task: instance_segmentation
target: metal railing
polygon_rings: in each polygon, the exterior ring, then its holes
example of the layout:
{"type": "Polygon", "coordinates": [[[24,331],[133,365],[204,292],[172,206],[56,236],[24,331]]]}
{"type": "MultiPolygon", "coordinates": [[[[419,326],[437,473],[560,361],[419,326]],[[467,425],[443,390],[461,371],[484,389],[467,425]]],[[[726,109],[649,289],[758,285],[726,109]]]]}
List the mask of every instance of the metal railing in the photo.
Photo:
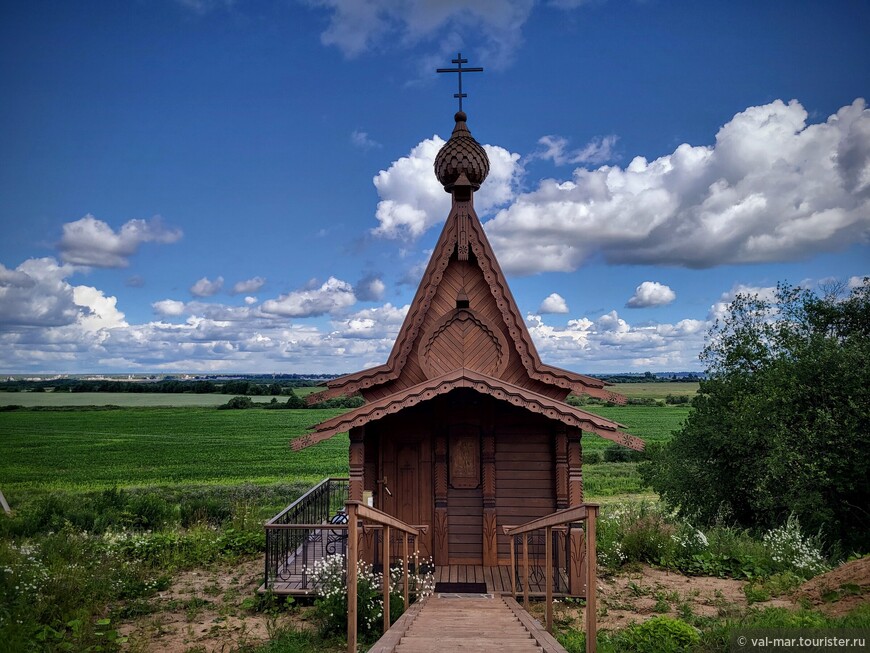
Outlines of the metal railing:
{"type": "MultiPolygon", "coordinates": [[[[586,653],[595,653],[597,629],[596,528],[599,508],[598,504],[582,504],[538,518],[519,526],[503,526],[503,532],[510,537],[511,568],[515,573],[518,568],[517,549],[517,536],[521,537],[522,553],[522,571],[521,582],[525,609],[529,609],[529,588],[532,583],[531,540],[534,534],[543,530],[544,560],[542,573],[545,581],[545,593],[547,630],[552,634],[553,614],[553,594],[557,567],[554,563],[554,553],[558,554],[559,547],[553,545],[560,529],[564,528],[567,536],[566,545],[571,548],[571,523],[584,522],[586,573],[586,653]]],[[[579,570],[570,568],[570,548],[565,548],[568,578],[579,570]]],[[[511,578],[512,592],[515,600],[517,593],[517,574],[513,573],[511,578]]]]}
{"type": "Polygon", "coordinates": [[[265,574],[264,589],[269,590],[274,589],[277,583],[292,583],[303,591],[308,588],[308,569],[312,566],[314,560],[333,553],[346,554],[347,544],[347,532],[345,504],[348,498],[349,479],[345,478],[327,478],[312,488],[265,524],[266,536],[265,574]]]}

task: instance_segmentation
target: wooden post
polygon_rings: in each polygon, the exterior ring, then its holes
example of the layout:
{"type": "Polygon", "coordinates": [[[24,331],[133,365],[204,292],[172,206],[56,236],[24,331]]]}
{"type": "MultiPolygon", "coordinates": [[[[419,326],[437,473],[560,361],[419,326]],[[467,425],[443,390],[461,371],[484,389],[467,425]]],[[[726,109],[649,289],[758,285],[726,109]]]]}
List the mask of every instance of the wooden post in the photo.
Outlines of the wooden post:
{"type": "Polygon", "coordinates": [[[357,645],[357,571],[358,549],[358,530],[357,505],[348,503],[346,507],[348,518],[348,530],[347,577],[348,606],[347,647],[348,653],[356,653],[357,645]]]}
{"type": "Polygon", "coordinates": [[[546,594],[546,611],[547,631],[552,634],[553,612],[553,580],[552,557],[552,527],[548,526],[545,530],[545,562],[546,594]]]}
{"type": "Polygon", "coordinates": [[[596,569],[597,565],[596,552],[596,530],[598,511],[598,505],[589,505],[586,524],[586,653],[596,653],[597,641],[597,586],[596,569]]]}
{"type": "MultiPolygon", "coordinates": [[[[578,430],[568,431],[567,438],[568,500],[571,506],[583,505],[582,452],[581,442],[582,432],[578,430]]],[[[572,596],[584,596],[585,577],[584,573],[585,565],[584,531],[577,528],[571,528],[568,540],[569,570],[569,590],[572,596]]]]}
{"type": "Polygon", "coordinates": [[[516,599],[516,559],[515,542],[516,536],[510,534],[510,568],[511,590],[512,595],[515,601],[516,599]]]}
{"type": "Polygon", "coordinates": [[[483,435],[482,440],[483,447],[482,466],[483,535],[482,554],[483,566],[498,567],[497,530],[496,491],[495,441],[492,429],[488,429],[483,435]]]}
{"type": "Polygon", "coordinates": [[[567,433],[564,427],[558,430],[555,436],[555,454],[554,458],[555,466],[556,509],[561,510],[569,507],[568,480],[567,433]]]}
{"type": "Polygon", "coordinates": [[[364,431],[363,427],[356,427],[351,429],[349,436],[350,440],[349,451],[349,500],[363,502],[364,480],[364,464],[365,460],[364,441],[364,431]]]}
{"type": "Polygon", "coordinates": [[[12,513],[11,509],[4,496],[1,489],[0,491],[0,504],[7,515],[11,515],[12,513]]]}
{"type": "Polygon", "coordinates": [[[448,508],[447,442],[444,433],[438,433],[435,438],[434,492],[435,498],[434,525],[434,564],[439,565],[449,565],[448,522],[447,516],[448,508]]]}
{"type": "Polygon", "coordinates": [[[404,587],[404,592],[403,596],[404,600],[404,610],[407,611],[409,604],[409,583],[408,540],[408,533],[403,531],[403,565],[404,587]]]}
{"type": "Polygon", "coordinates": [[[391,530],[390,526],[384,525],[383,531],[384,535],[383,550],[383,580],[382,584],[383,588],[383,630],[384,634],[390,627],[390,542],[391,530]]]}
{"type": "Polygon", "coordinates": [[[523,533],[523,552],[524,574],[524,607],[528,612],[529,606],[529,594],[530,574],[529,567],[528,544],[529,537],[528,533],[523,533]]]}

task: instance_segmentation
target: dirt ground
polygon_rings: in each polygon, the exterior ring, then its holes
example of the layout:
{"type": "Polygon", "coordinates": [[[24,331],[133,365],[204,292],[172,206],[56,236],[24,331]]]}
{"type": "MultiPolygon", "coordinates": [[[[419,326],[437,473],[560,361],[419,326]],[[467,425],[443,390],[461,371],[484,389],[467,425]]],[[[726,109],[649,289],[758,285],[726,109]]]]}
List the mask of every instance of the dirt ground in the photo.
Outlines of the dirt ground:
{"type": "Polygon", "coordinates": [[[795,592],[794,599],[802,604],[807,604],[830,616],[843,616],[861,604],[870,602],[870,556],[844,564],[831,571],[809,580],[795,592]]]}
{"type": "MultiPolygon", "coordinates": [[[[271,633],[282,626],[311,627],[305,620],[305,609],[270,615],[248,609],[244,603],[250,603],[262,579],[262,560],[256,559],[234,567],[184,572],[176,577],[171,587],[148,601],[151,612],[128,621],[120,627],[121,634],[130,637],[126,648],[133,653],[229,653],[242,645],[268,641],[271,633]]],[[[642,565],[638,570],[599,580],[599,629],[617,630],[660,614],[677,617],[689,615],[723,617],[744,612],[748,606],[744,591],[745,581],[707,577],[692,577],[642,565]]],[[[807,582],[789,596],[753,604],[760,608],[775,606],[795,609],[803,605],[810,605],[830,615],[845,614],[861,603],[870,601],[870,556],[847,564],[807,582]]],[[[556,624],[583,628],[583,608],[565,600],[555,605],[556,624]]],[[[544,620],[544,605],[536,601],[530,610],[536,618],[544,620]]]]}
{"type": "Polygon", "coordinates": [[[263,568],[262,559],[255,559],[235,567],[183,572],[176,577],[169,589],[150,599],[149,606],[152,612],[128,621],[119,628],[120,634],[129,638],[126,648],[133,653],[211,653],[215,652],[228,653],[242,646],[268,641],[272,632],[291,623],[301,627],[307,627],[300,611],[281,611],[272,615],[250,610],[244,605],[255,597],[256,590],[262,582],[263,568]]]}
{"type": "MultiPolygon", "coordinates": [[[[598,626],[600,630],[618,630],[658,615],[667,615],[673,617],[701,616],[722,617],[739,614],[747,609],[748,605],[743,589],[746,583],[738,580],[709,577],[691,577],[674,572],[641,565],[636,571],[627,571],[608,578],[599,578],[599,611],[598,626]]],[[[562,625],[582,629],[584,621],[584,608],[565,600],[556,605],[554,611],[554,620],[562,625]]],[[[753,605],[761,607],[774,606],[790,608],[797,608],[795,601],[785,598],[779,598],[753,605]]],[[[544,619],[544,605],[532,605],[531,613],[539,619],[544,619]]]]}

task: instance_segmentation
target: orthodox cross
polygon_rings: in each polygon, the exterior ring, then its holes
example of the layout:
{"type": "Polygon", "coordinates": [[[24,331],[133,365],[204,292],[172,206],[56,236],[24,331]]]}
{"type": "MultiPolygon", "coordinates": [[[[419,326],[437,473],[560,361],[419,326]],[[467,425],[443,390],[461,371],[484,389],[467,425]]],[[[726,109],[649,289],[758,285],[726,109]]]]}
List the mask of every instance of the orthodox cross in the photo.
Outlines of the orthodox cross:
{"type": "Polygon", "coordinates": [[[459,100],[459,111],[462,112],[462,99],[468,95],[462,92],[462,72],[482,72],[484,68],[480,67],[463,68],[462,63],[468,63],[468,59],[462,58],[460,51],[456,59],[451,60],[452,63],[457,64],[457,68],[440,68],[436,69],[436,73],[458,73],[458,84],[459,92],[453,95],[459,100]]]}

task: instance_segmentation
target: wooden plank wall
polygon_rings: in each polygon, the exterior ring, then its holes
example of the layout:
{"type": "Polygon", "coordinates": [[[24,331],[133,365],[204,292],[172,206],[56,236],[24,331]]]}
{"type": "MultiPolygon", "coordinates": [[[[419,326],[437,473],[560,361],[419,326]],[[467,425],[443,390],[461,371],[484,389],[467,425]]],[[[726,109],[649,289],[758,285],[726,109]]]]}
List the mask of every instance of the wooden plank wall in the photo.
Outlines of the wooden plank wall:
{"type": "Polygon", "coordinates": [[[502,525],[519,525],[537,517],[543,516],[555,511],[553,439],[549,432],[541,432],[545,427],[527,424],[514,426],[504,425],[497,429],[495,458],[496,472],[496,497],[498,534],[498,555],[500,564],[509,564],[509,538],[502,534],[502,525]]]}
{"type": "Polygon", "coordinates": [[[448,488],[448,535],[450,564],[482,564],[482,530],[483,516],[482,493],[481,487],[471,490],[448,488]]]}

